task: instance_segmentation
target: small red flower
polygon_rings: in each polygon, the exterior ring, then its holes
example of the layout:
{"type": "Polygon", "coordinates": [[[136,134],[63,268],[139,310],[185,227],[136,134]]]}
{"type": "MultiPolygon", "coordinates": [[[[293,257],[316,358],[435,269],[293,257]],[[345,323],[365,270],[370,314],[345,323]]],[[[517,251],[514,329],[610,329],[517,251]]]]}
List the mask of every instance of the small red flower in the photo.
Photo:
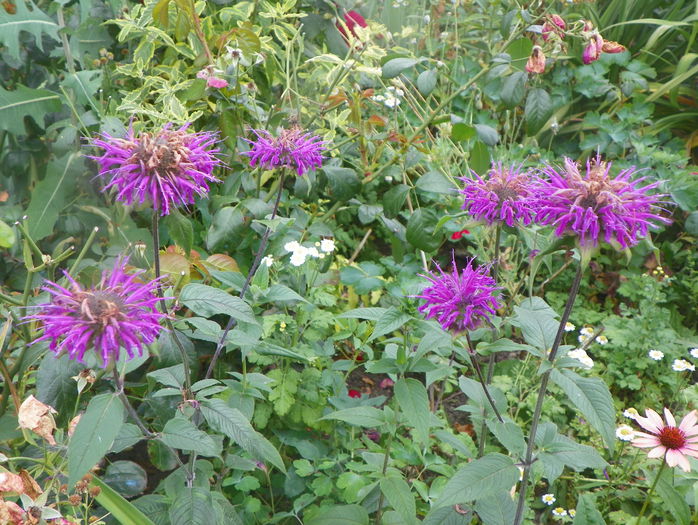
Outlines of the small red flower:
{"type": "Polygon", "coordinates": [[[355,25],[364,28],[368,25],[365,19],[358,12],[351,10],[344,15],[344,24],[338,21],[336,24],[337,28],[348,45],[350,39],[349,34],[354,38],[358,38],[357,32],[355,30],[355,25]]]}
{"type": "Polygon", "coordinates": [[[357,390],[353,389],[349,389],[348,394],[349,397],[352,398],[359,398],[361,397],[361,393],[357,390]]]}
{"type": "Polygon", "coordinates": [[[466,235],[470,234],[469,230],[465,229],[458,231],[452,233],[451,238],[453,240],[458,240],[460,239],[464,236],[462,235],[466,235]]]}

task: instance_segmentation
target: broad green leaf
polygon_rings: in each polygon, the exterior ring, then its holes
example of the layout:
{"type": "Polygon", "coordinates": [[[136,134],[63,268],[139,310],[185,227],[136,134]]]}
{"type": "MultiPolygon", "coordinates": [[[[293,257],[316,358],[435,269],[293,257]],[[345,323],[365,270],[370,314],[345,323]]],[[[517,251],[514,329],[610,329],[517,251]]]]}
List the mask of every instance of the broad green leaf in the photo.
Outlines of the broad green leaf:
{"type": "Polygon", "coordinates": [[[139,465],[132,461],[124,460],[118,460],[108,464],[102,476],[102,481],[118,492],[121,495],[127,498],[132,498],[138,496],[144,492],[147,486],[147,475],[144,469],[139,465]]]}
{"type": "Polygon", "coordinates": [[[447,482],[442,491],[441,496],[436,503],[437,508],[477,500],[495,492],[509,491],[516,483],[519,477],[519,470],[514,464],[512,459],[497,453],[493,453],[476,460],[459,469],[453,477],[447,482]]]}
{"type": "MultiPolygon", "coordinates": [[[[5,130],[17,135],[25,135],[24,116],[31,116],[38,126],[44,129],[44,117],[50,113],[59,112],[61,104],[59,95],[45,89],[31,89],[19,84],[14,91],[7,91],[0,87],[0,130],[5,130]]],[[[3,9],[0,13],[2,17],[3,9]]]]}
{"type": "Polygon", "coordinates": [[[583,377],[570,370],[560,371],[553,369],[550,377],[566,394],[572,403],[601,435],[607,447],[612,450],[615,445],[615,411],[612,397],[605,383],[599,377],[583,377]]]}
{"type": "Polygon", "coordinates": [[[431,416],[427,391],[424,385],[416,379],[412,378],[400,379],[394,384],[394,393],[404,415],[414,429],[413,437],[423,446],[427,444],[429,440],[429,424],[431,416]]]}
{"type": "Polygon", "coordinates": [[[245,301],[238,297],[229,294],[223,290],[202,284],[192,283],[184,287],[180,296],[181,303],[188,307],[198,315],[205,317],[211,317],[218,314],[225,314],[238,320],[254,324],[258,324],[251,307],[245,301]]]}
{"type": "Polygon", "coordinates": [[[664,470],[660,479],[656,487],[656,492],[660,497],[662,502],[662,506],[666,509],[678,525],[688,525],[692,523],[691,518],[691,511],[682,494],[677,491],[672,484],[672,480],[673,476],[670,470],[664,470]]]}
{"type": "Polygon", "coordinates": [[[516,510],[516,505],[509,492],[503,491],[478,500],[475,505],[474,509],[482,521],[483,525],[512,525],[516,510]]]}
{"type": "Polygon", "coordinates": [[[204,431],[200,430],[190,421],[181,417],[176,417],[167,422],[158,439],[165,444],[173,448],[186,451],[192,451],[204,456],[209,456],[214,457],[220,455],[220,449],[214,440],[207,434],[204,431]]]}
{"type": "Polygon", "coordinates": [[[365,427],[380,427],[385,421],[384,413],[376,408],[367,406],[365,407],[356,407],[340,410],[327,415],[321,418],[323,421],[328,419],[344,421],[348,424],[365,427]]]}
{"type": "Polygon", "coordinates": [[[523,37],[512,42],[507,46],[506,51],[511,56],[511,65],[521,71],[525,71],[525,65],[532,51],[533,44],[530,38],[523,37]]]}
{"type": "Polygon", "coordinates": [[[170,367],[158,369],[148,373],[147,376],[166,386],[181,389],[185,380],[184,367],[181,363],[170,367]]]}
{"type": "Polygon", "coordinates": [[[40,401],[55,408],[61,413],[64,407],[72,406],[77,395],[77,383],[71,378],[78,375],[85,367],[71,358],[66,354],[58,357],[49,351],[43,358],[39,366],[36,377],[37,397],[40,401]]]}
{"type": "Polygon", "coordinates": [[[412,319],[412,317],[394,307],[390,307],[387,311],[386,310],[376,322],[373,332],[367,341],[371,341],[379,337],[392,332],[400,328],[407,322],[412,319]]]}
{"type": "Polygon", "coordinates": [[[433,210],[429,208],[419,208],[412,213],[407,223],[406,234],[407,241],[416,248],[426,252],[433,252],[438,248],[442,240],[442,235],[435,232],[435,227],[438,221],[438,218],[433,210]]]}
{"type": "Polygon", "coordinates": [[[109,450],[109,453],[118,453],[134,445],[142,439],[144,438],[143,434],[137,425],[130,423],[124,423],[109,450]]]}
{"type": "Polygon", "coordinates": [[[482,124],[474,124],[479,139],[488,146],[493,146],[497,144],[500,139],[499,134],[496,129],[495,129],[490,126],[482,124]]]}
{"type": "Polygon", "coordinates": [[[602,469],[608,466],[606,462],[593,447],[580,444],[567,437],[558,433],[556,425],[550,422],[542,422],[539,426],[535,441],[538,448],[537,457],[543,467],[544,475],[550,483],[554,481],[562,474],[565,466],[579,472],[588,468],[602,469]]]}
{"type": "Polygon", "coordinates": [[[235,408],[229,407],[223,400],[214,398],[203,401],[201,407],[202,415],[213,429],[226,435],[257,460],[269,462],[283,472],[286,471],[282,458],[272,443],[254,429],[242,412],[235,408]]]}
{"type": "Polygon", "coordinates": [[[54,226],[72,188],[83,161],[80,153],[70,153],[59,159],[55,159],[49,162],[45,178],[37,184],[31,194],[31,200],[27,210],[29,234],[36,242],[52,234],[54,226]]]}
{"type": "Polygon", "coordinates": [[[397,217],[405,202],[410,190],[410,187],[404,184],[400,184],[393,187],[383,195],[383,207],[384,215],[389,218],[393,218],[397,217]]]}
{"type": "Polygon", "coordinates": [[[530,345],[546,353],[552,347],[559,325],[558,320],[546,311],[532,308],[528,304],[514,307],[515,315],[513,322],[519,326],[525,341],[530,345]]]}
{"type": "Polygon", "coordinates": [[[359,505],[339,505],[333,507],[321,509],[310,516],[303,521],[304,525],[369,525],[369,520],[368,511],[359,505]]]}
{"type": "Polygon", "coordinates": [[[168,216],[163,221],[167,228],[171,238],[175,243],[177,245],[184,249],[184,253],[188,254],[192,248],[194,235],[192,222],[175,208],[174,208],[168,216]]]}
{"type": "Polygon", "coordinates": [[[124,409],[121,401],[116,394],[101,394],[93,397],[77,425],[68,445],[68,485],[72,486],[96,464],[106,453],[110,449],[124,422],[124,409]]]}
{"type": "Polygon", "coordinates": [[[527,128],[527,132],[529,136],[536,135],[552,115],[554,109],[552,99],[546,90],[539,88],[534,88],[529,91],[526,101],[524,112],[524,116],[527,128]]]}
{"type": "Polygon", "coordinates": [[[249,226],[242,212],[237,207],[225,206],[216,211],[211,224],[206,235],[206,248],[210,251],[214,251],[220,248],[227,243],[234,243],[243,236],[249,226]]]}
{"type": "Polygon", "coordinates": [[[441,429],[434,430],[434,435],[437,440],[450,446],[467,458],[472,458],[475,448],[472,439],[468,434],[462,433],[457,436],[447,430],[441,429]],[[463,442],[464,438],[472,447],[471,449],[467,444],[463,442]]]}
{"type": "Polygon", "coordinates": [[[522,430],[518,425],[511,421],[507,421],[501,422],[495,419],[488,419],[486,422],[490,430],[499,441],[510,453],[516,457],[523,457],[526,445],[522,430]]]}
{"type": "MultiPolygon", "coordinates": [[[[43,46],[42,35],[45,34],[55,41],[59,41],[58,31],[59,27],[56,22],[37,7],[32,1],[18,0],[13,2],[17,11],[11,15],[7,9],[0,9],[0,43],[6,47],[9,55],[16,59],[20,59],[20,32],[29,32],[34,38],[35,43],[40,50],[44,51],[43,46]]],[[[0,116],[0,122],[4,122],[7,116],[0,116]]]]}
{"type": "Polygon", "coordinates": [[[148,516],[155,525],[171,525],[169,517],[169,509],[171,505],[170,501],[166,496],[149,494],[136,499],[132,501],[132,504],[144,514],[148,516]]]}
{"type": "Polygon", "coordinates": [[[416,505],[414,497],[411,492],[409,486],[402,478],[392,477],[387,477],[380,480],[380,488],[388,502],[400,515],[406,523],[410,524],[417,523],[416,516],[416,505]]]}
{"type": "Polygon", "coordinates": [[[397,76],[405,70],[412,67],[418,63],[419,59],[407,58],[395,58],[387,61],[382,67],[382,77],[388,79],[393,78],[397,76]]]}
{"type": "Polygon", "coordinates": [[[466,124],[462,122],[460,122],[453,125],[451,133],[451,139],[457,142],[466,141],[471,139],[475,137],[477,133],[474,127],[466,124]]]}
{"type": "Polygon", "coordinates": [[[62,87],[72,90],[77,102],[82,105],[89,106],[97,113],[101,115],[101,110],[94,97],[102,85],[102,70],[85,70],[66,75],[66,77],[61,83],[62,87]]]}
{"type": "Polygon", "coordinates": [[[186,488],[180,492],[170,508],[169,514],[172,525],[211,525],[215,523],[220,523],[219,518],[216,513],[211,494],[206,488],[196,487],[186,488]]]}
{"type": "Polygon", "coordinates": [[[1,220],[0,221],[0,248],[9,248],[13,246],[16,240],[16,237],[14,231],[8,224],[1,220]]]}
{"type": "Polygon", "coordinates": [[[525,85],[528,76],[526,72],[520,71],[515,71],[514,73],[505,79],[502,88],[500,95],[503,104],[508,108],[514,108],[522,102],[525,94],[525,85]]]}
{"type": "Polygon", "coordinates": [[[125,499],[108,485],[95,476],[93,476],[92,485],[100,488],[99,492],[95,497],[96,501],[105,509],[122,525],[155,525],[145,514],[131,503],[125,499]]]}
{"type": "Polygon", "coordinates": [[[456,511],[454,507],[443,507],[441,508],[433,508],[423,520],[422,525],[471,525],[473,515],[471,509],[459,509],[460,512],[456,511]]]}
{"type": "Polygon", "coordinates": [[[308,303],[306,299],[290,288],[282,284],[277,284],[272,285],[266,293],[266,299],[269,301],[296,301],[308,303]]]}
{"type": "Polygon", "coordinates": [[[386,308],[374,307],[360,307],[344,312],[336,317],[341,318],[348,318],[363,319],[373,321],[377,321],[380,317],[384,315],[387,310],[386,308]]]}
{"type": "Polygon", "coordinates": [[[576,514],[573,521],[573,525],[607,525],[601,514],[596,507],[594,496],[588,493],[581,493],[578,499],[576,509],[576,514]]]}
{"type": "Polygon", "coordinates": [[[361,183],[354,169],[340,167],[328,166],[322,168],[323,173],[326,175],[332,196],[337,200],[341,201],[345,201],[357,196],[361,190],[361,183]]]}
{"type": "Polygon", "coordinates": [[[471,147],[469,154],[469,168],[479,175],[485,174],[491,168],[491,158],[490,151],[486,144],[480,140],[475,140],[471,147]]]}
{"type": "Polygon", "coordinates": [[[435,89],[437,83],[438,75],[437,71],[432,69],[423,71],[418,77],[417,80],[417,86],[421,94],[426,97],[435,89]]]}

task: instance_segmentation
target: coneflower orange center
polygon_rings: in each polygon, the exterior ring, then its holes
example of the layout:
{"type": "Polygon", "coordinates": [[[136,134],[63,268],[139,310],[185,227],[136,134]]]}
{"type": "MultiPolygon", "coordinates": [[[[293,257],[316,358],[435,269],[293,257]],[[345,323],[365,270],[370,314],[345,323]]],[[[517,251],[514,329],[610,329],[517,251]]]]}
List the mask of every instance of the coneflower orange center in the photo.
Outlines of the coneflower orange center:
{"type": "Polygon", "coordinates": [[[671,426],[666,426],[661,429],[658,435],[660,443],[668,449],[681,449],[686,443],[685,433],[679,428],[671,426]]]}

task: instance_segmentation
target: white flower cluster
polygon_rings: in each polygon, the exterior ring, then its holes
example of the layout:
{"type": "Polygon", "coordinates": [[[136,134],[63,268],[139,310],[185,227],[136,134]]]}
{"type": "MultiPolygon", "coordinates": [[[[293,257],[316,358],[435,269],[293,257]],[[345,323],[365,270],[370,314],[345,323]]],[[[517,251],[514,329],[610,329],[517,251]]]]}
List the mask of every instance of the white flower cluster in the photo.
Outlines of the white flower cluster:
{"type": "Polygon", "coordinates": [[[395,87],[391,86],[386,89],[385,95],[378,94],[371,97],[373,101],[382,102],[386,106],[390,108],[394,108],[401,104],[401,99],[404,95],[404,91],[402,89],[395,87]]]}
{"type": "Polygon", "coordinates": [[[314,244],[316,246],[308,247],[302,245],[296,241],[292,241],[285,244],[284,248],[286,251],[291,253],[290,261],[292,265],[297,267],[303,265],[309,257],[314,258],[322,259],[328,254],[335,250],[335,244],[333,239],[324,239],[320,242],[314,244]]]}
{"type": "Polygon", "coordinates": [[[567,356],[574,359],[580,361],[585,368],[590,369],[594,366],[594,362],[584,349],[579,348],[568,352],[567,356]]]}
{"type": "Polygon", "coordinates": [[[677,372],[687,371],[685,370],[695,371],[695,366],[687,360],[683,359],[675,359],[672,365],[672,369],[677,372]]]}
{"type": "MultiPolygon", "coordinates": [[[[583,344],[587,343],[594,333],[594,329],[590,326],[586,325],[580,329],[580,334],[578,338],[579,343],[583,344]]],[[[607,344],[609,341],[607,337],[603,335],[600,335],[595,338],[595,340],[598,344],[603,345],[607,344]]],[[[573,331],[575,328],[572,323],[567,323],[565,326],[565,331],[573,331]]]]}

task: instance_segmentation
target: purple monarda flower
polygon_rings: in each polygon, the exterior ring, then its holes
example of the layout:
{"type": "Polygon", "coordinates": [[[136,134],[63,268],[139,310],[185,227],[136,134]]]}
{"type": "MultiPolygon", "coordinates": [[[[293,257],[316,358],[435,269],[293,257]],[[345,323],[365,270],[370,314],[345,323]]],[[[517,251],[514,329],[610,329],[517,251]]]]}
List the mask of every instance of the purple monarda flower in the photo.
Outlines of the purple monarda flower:
{"type": "Polygon", "coordinates": [[[431,282],[431,286],[424,289],[421,294],[414,296],[425,301],[423,305],[419,307],[419,311],[426,314],[427,319],[436,318],[444,330],[464,331],[476,329],[484,322],[489,323],[491,317],[501,305],[494,293],[498,288],[493,278],[489,276],[489,266],[481,266],[473,269],[473,259],[468,259],[466,267],[459,272],[454,258],[452,265],[452,273],[445,273],[440,266],[436,264],[440,274],[432,273],[423,276],[431,282]]]}
{"type": "Polygon", "coordinates": [[[143,353],[143,345],[153,343],[162,329],[160,322],[166,315],[157,311],[156,304],[163,299],[156,296],[157,280],[142,283],[137,280],[143,271],[126,274],[124,270],[129,258],[117,259],[113,270],[103,272],[99,285],[86,290],[66,273],[69,283],[67,288],[46,280],[43,289],[52,295],[50,303],[37,305],[38,313],[27,316],[24,320],[38,320],[44,324],[44,334],[34,342],[49,340],[49,348],[57,354],[67,353],[71,358],[83,363],[85,353],[92,348],[101,358],[103,368],[119,358],[121,348],[125,349],[129,359],[134,357],[134,352],[143,353]]]}
{"type": "Polygon", "coordinates": [[[664,211],[660,206],[662,195],[651,195],[647,193],[658,186],[659,182],[641,186],[644,178],[631,180],[637,169],[633,167],[621,171],[614,179],[609,174],[611,163],[603,161],[598,157],[587,160],[585,175],[581,174],[577,163],[568,158],[564,159],[564,169],[559,172],[551,166],[544,167],[543,172],[548,178],[539,180],[537,186],[537,222],[543,225],[553,225],[557,236],[569,234],[578,236],[581,247],[586,248],[597,246],[600,239],[627,248],[638,243],[639,237],[647,235],[648,229],[657,222],[669,223],[671,221],[659,214],[664,211]]]}
{"type": "Polygon", "coordinates": [[[270,169],[284,166],[295,170],[300,177],[306,172],[320,167],[323,159],[322,153],[325,149],[325,142],[318,137],[309,133],[303,133],[299,127],[293,127],[281,131],[278,137],[274,137],[267,130],[251,130],[256,136],[256,140],[250,140],[244,139],[252,145],[251,151],[241,153],[250,158],[250,166],[254,167],[258,165],[263,168],[270,169]]]}
{"type": "Polygon", "coordinates": [[[518,220],[526,225],[530,224],[534,216],[532,205],[533,194],[530,175],[514,167],[504,167],[500,163],[493,166],[486,177],[482,178],[475,174],[475,179],[464,177],[460,179],[466,184],[460,192],[465,198],[462,208],[467,211],[477,220],[485,221],[487,224],[504,223],[512,228],[518,220]]]}
{"type": "Polygon", "coordinates": [[[143,133],[136,137],[130,127],[126,138],[116,138],[105,133],[90,142],[94,146],[104,149],[103,156],[92,157],[100,166],[100,176],[112,177],[104,189],[115,188],[117,200],[129,205],[149,201],[161,215],[169,214],[173,206],[193,204],[195,195],[205,196],[209,190],[208,183],[219,181],[212,175],[213,169],[221,163],[214,155],[220,151],[215,147],[217,142],[216,134],[211,132],[187,132],[188,124],[174,131],[169,124],[157,133],[143,133]]]}

